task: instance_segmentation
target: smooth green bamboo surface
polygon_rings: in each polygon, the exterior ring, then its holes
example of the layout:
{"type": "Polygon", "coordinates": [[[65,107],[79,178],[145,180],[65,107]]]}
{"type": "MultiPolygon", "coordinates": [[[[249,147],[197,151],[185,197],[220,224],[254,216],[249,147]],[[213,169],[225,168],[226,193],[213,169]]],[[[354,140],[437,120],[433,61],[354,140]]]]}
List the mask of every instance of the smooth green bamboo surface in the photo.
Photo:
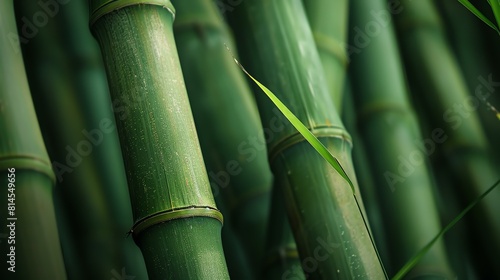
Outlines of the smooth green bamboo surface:
{"type": "MultiPolygon", "coordinates": [[[[426,114],[430,115],[432,122],[432,126],[443,130],[447,140],[441,144],[440,148],[446,157],[447,163],[452,171],[455,187],[455,191],[460,193],[463,207],[486,190],[500,175],[498,167],[493,165],[486,139],[481,127],[474,104],[479,101],[469,97],[464,81],[456,62],[445,39],[441,23],[436,10],[431,1],[424,0],[415,2],[403,1],[404,10],[396,18],[399,35],[400,43],[410,82],[415,95],[422,99],[426,107],[426,114]]],[[[486,197],[482,203],[476,206],[474,210],[468,218],[470,238],[470,245],[475,252],[474,258],[477,262],[478,267],[477,271],[485,277],[500,277],[500,271],[497,264],[500,250],[500,203],[500,189],[496,189],[486,197]]]]}
{"type": "MultiPolygon", "coordinates": [[[[415,113],[409,102],[402,64],[400,58],[394,28],[390,21],[391,11],[387,10],[387,4],[382,0],[352,2],[352,26],[367,26],[374,21],[374,12],[386,16],[386,22],[379,22],[377,36],[372,37],[369,44],[359,54],[353,55],[351,62],[351,79],[364,83],[352,83],[352,89],[358,116],[358,125],[367,149],[367,158],[371,168],[379,199],[388,242],[389,256],[392,270],[387,271],[389,275],[393,275],[438,233],[441,228],[431,176],[427,166],[426,154],[433,151],[422,150],[418,141],[423,138],[419,132],[419,128],[415,113]]],[[[440,240],[412,270],[406,278],[452,278],[453,274],[450,270],[444,244],[440,240]]],[[[435,137],[436,141],[441,141],[441,137],[435,137]]],[[[356,38],[354,34],[353,43],[355,44],[356,38]]]]}
{"type": "MultiPolygon", "coordinates": [[[[271,102],[259,89],[254,89],[264,129],[270,130],[267,136],[270,162],[275,178],[275,187],[279,187],[284,197],[288,215],[306,275],[313,279],[384,278],[384,274],[350,187],[346,181],[313,149],[291,125],[276,126],[275,122],[281,116],[273,111],[274,107],[271,102]]],[[[339,160],[351,179],[355,178],[350,156],[350,138],[344,128],[336,111],[330,95],[313,38],[301,1],[288,1],[280,0],[268,1],[256,0],[244,2],[229,14],[242,57],[242,61],[252,75],[274,92],[293,112],[323,143],[339,160]]]]}
{"type": "Polygon", "coordinates": [[[182,1],[172,1],[176,9],[176,18],[174,24],[174,33],[190,101],[212,189],[217,201],[222,199],[230,212],[231,220],[226,219],[226,226],[232,226],[249,256],[255,276],[259,275],[264,247],[272,179],[265,147],[265,141],[256,105],[249,87],[241,71],[235,67],[233,59],[229,56],[224,44],[234,49],[229,32],[217,12],[216,7],[211,0],[200,0],[182,1]]]}
{"type": "Polygon", "coordinates": [[[38,124],[31,98],[20,49],[15,22],[13,1],[0,1],[0,34],[3,38],[0,43],[0,181],[2,185],[0,218],[3,222],[1,249],[2,253],[1,261],[3,262],[0,278],[5,279],[66,279],[66,275],[59,241],[52,197],[53,191],[54,177],[38,124]],[[15,184],[15,209],[11,209],[14,215],[10,215],[8,208],[8,174],[14,174],[15,184]],[[9,264],[11,251],[14,246],[15,264],[9,264]],[[7,237],[15,234],[15,244],[7,237]],[[15,229],[11,229],[6,226],[15,222],[15,229]],[[6,221],[10,217],[16,217],[16,221],[6,221]],[[14,265],[14,273],[7,269],[14,265]],[[8,171],[14,169],[15,173],[8,171]]]}
{"type": "Polygon", "coordinates": [[[349,0],[339,0],[335,1],[327,0],[303,0],[304,6],[317,48],[324,71],[327,83],[336,108],[340,115],[342,111],[342,102],[344,78],[349,58],[345,47],[347,42],[348,9],[349,4],[349,0]]]}
{"type": "Polygon", "coordinates": [[[134,218],[136,222],[132,233],[143,254],[150,279],[227,279],[228,275],[220,239],[222,215],[216,208],[203,162],[174,41],[172,29],[174,10],[169,1],[157,1],[153,4],[131,5],[126,1],[115,1],[100,7],[101,1],[91,1],[91,19],[92,29],[100,45],[106,69],[112,100],[128,95],[137,97],[138,102],[126,107],[126,114],[121,117],[115,112],[119,136],[124,159],[134,218]]]}

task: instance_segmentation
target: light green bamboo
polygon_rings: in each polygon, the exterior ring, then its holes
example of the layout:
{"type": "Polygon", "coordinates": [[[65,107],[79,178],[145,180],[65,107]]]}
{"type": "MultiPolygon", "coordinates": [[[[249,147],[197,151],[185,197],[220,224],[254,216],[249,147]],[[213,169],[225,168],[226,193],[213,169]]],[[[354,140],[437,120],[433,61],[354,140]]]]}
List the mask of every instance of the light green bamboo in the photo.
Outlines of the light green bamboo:
{"type": "MultiPolygon", "coordinates": [[[[421,99],[426,108],[426,114],[430,116],[433,127],[442,128],[447,138],[440,149],[445,156],[448,165],[452,171],[455,187],[455,191],[460,193],[462,208],[482,193],[499,178],[498,166],[494,166],[490,156],[490,151],[478,118],[475,104],[479,104],[478,100],[469,97],[464,81],[457,64],[444,37],[443,28],[433,2],[424,0],[420,1],[402,1],[404,9],[396,18],[401,48],[413,93],[421,99]]],[[[500,271],[495,261],[500,258],[500,222],[499,213],[500,189],[496,189],[485,198],[468,217],[470,240],[470,246],[475,251],[474,258],[478,266],[477,271],[484,277],[500,277],[500,271]]]]}
{"type": "Polygon", "coordinates": [[[231,220],[226,219],[226,226],[232,226],[242,244],[251,263],[252,271],[256,278],[260,273],[267,223],[272,178],[264,145],[265,141],[256,105],[249,87],[246,83],[242,72],[235,68],[233,60],[228,54],[224,45],[232,46],[232,39],[212,0],[193,0],[191,1],[172,1],[176,9],[176,19],[174,23],[174,33],[192,110],[214,195],[217,201],[223,200],[230,213],[231,220]],[[263,144],[255,146],[253,141],[263,144]]]}
{"type": "MultiPolygon", "coordinates": [[[[383,271],[349,184],[316,152],[291,125],[276,126],[275,122],[279,120],[280,114],[273,111],[274,105],[259,89],[255,89],[256,98],[264,128],[269,130],[267,147],[276,185],[284,196],[288,215],[306,275],[314,279],[341,279],[357,277],[384,279],[383,271]]],[[[269,1],[256,0],[244,2],[229,15],[242,57],[242,62],[251,74],[276,94],[340,161],[350,178],[355,178],[350,156],[350,137],[344,129],[331,98],[310,28],[301,1],[291,1],[277,0],[269,1]]]]}
{"type": "Polygon", "coordinates": [[[303,0],[304,6],[317,48],[324,71],[326,80],[337,111],[340,115],[342,111],[342,105],[343,87],[347,65],[349,60],[345,46],[347,45],[347,29],[349,10],[348,12],[349,0],[339,0],[335,1],[327,0],[303,0]],[[332,15],[333,11],[336,14],[332,15]]]}
{"type": "Polygon", "coordinates": [[[0,75],[0,181],[2,185],[0,218],[2,222],[2,238],[0,243],[2,268],[0,278],[5,279],[66,279],[66,275],[61,250],[54,211],[53,194],[54,176],[40,131],[31,98],[20,49],[14,15],[13,1],[0,1],[0,10],[0,75]],[[8,211],[8,194],[15,194],[9,198],[15,198],[15,209],[11,209],[13,216],[8,211]],[[8,254],[15,254],[14,273],[7,269],[12,266],[6,263],[12,258],[8,254]],[[14,183],[14,192],[8,192],[8,183],[14,183]],[[15,229],[10,230],[7,225],[15,222],[15,229]],[[17,218],[9,222],[8,218],[17,218]],[[16,239],[7,239],[12,235],[16,239]]]}
{"type": "Polygon", "coordinates": [[[228,279],[228,274],[220,240],[222,216],[216,208],[203,162],[174,41],[172,29],[174,10],[169,0],[151,1],[146,4],[140,1],[97,1],[91,1],[91,28],[100,45],[108,78],[112,100],[130,96],[135,97],[136,102],[123,107],[121,112],[114,111],[126,170],[135,224],[132,234],[143,254],[150,279],[228,279]]]}

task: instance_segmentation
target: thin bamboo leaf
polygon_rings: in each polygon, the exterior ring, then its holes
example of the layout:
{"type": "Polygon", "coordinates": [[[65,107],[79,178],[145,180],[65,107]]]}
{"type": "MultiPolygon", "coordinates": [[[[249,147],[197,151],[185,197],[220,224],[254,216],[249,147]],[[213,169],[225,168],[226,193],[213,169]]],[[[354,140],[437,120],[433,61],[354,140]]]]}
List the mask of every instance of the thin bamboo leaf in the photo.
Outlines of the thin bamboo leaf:
{"type": "Polygon", "coordinates": [[[351,188],[351,189],[355,197],[355,189],[354,185],[336,157],[331,154],[331,153],[307,127],[277,98],[275,94],[249,74],[243,66],[239,63],[237,59],[233,56],[235,63],[241,68],[243,72],[255,82],[259,87],[271,100],[290,122],[311,145],[338,173],[342,178],[344,178],[351,188]]]}
{"type": "Polygon", "coordinates": [[[482,21],[497,32],[498,33],[500,34],[500,31],[497,26],[493,23],[485,16],[471,3],[467,0],[458,0],[459,4],[460,3],[466,8],[473,14],[482,21]]]}
{"type": "Polygon", "coordinates": [[[392,279],[397,280],[402,279],[412,268],[416,266],[418,262],[422,259],[437,241],[446,233],[468,213],[489,194],[500,182],[499,180],[491,186],[485,192],[475,199],[451,221],[424,247],[413,257],[400,269],[392,279]]]}
{"type": "MultiPolygon", "coordinates": [[[[500,26],[500,4],[498,0],[489,0],[488,2],[490,5],[497,23],[497,26],[500,26]]],[[[462,1],[466,1],[464,0],[459,0],[462,1]]],[[[497,31],[499,30],[497,29],[496,29],[497,31]]],[[[499,33],[500,35],[500,32],[499,33]]]]}
{"type": "MultiPolygon", "coordinates": [[[[349,183],[308,143],[296,128],[285,123],[284,127],[274,130],[267,145],[272,170],[275,176],[275,185],[284,196],[284,202],[302,262],[307,263],[304,268],[306,276],[316,279],[336,279],[371,276],[377,278],[385,278],[378,258],[349,183]],[[332,246],[326,246],[328,253],[326,259],[314,260],[314,250],[321,247],[322,241],[332,246]]],[[[320,61],[301,1],[285,1],[281,0],[267,1],[256,0],[243,2],[232,13],[228,13],[244,64],[256,79],[266,85],[307,127],[303,132],[307,134],[309,128],[322,143],[338,159],[349,178],[354,179],[354,173],[350,156],[350,139],[341,122],[329,93],[320,61]]],[[[275,106],[268,96],[257,92],[261,90],[257,84],[253,87],[264,128],[271,129],[269,124],[278,118],[274,112],[275,106]]]]}

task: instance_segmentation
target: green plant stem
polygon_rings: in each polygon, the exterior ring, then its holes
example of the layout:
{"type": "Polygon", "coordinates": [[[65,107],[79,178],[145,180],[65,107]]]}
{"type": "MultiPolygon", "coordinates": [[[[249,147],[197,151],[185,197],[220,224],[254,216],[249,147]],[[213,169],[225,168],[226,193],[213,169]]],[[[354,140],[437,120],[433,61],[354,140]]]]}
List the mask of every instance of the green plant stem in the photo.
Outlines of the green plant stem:
{"type": "Polygon", "coordinates": [[[229,15],[242,57],[243,63],[254,77],[272,91],[323,144],[341,164],[345,173],[343,177],[309,144],[295,128],[286,123],[279,125],[282,116],[273,112],[274,106],[266,95],[254,89],[264,129],[269,129],[272,133],[267,144],[272,169],[275,176],[275,185],[284,196],[287,212],[302,261],[308,260],[304,273],[312,279],[338,279],[358,277],[368,277],[383,278],[384,274],[355,200],[348,178],[355,178],[350,156],[350,138],[343,128],[328,90],[320,61],[301,1],[285,1],[281,0],[267,1],[256,0],[244,2],[229,15]],[[314,259],[316,249],[327,255],[320,255],[321,261],[314,259]]]}
{"type": "Polygon", "coordinates": [[[31,97],[20,48],[14,14],[13,1],[0,1],[0,60],[0,182],[2,186],[0,218],[4,223],[1,233],[6,235],[0,243],[2,267],[0,278],[5,279],[66,279],[66,274],[63,261],[57,228],[53,202],[53,187],[55,178],[39,127],[31,97]],[[8,194],[15,194],[14,208],[8,213],[8,194]],[[9,254],[15,254],[14,272],[9,271],[7,267],[13,267],[6,262],[11,260],[9,254]],[[9,178],[15,178],[13,192],[8,191],[9,178]],[[8,241],[7,237],[12,235],[13,231],[15,238],[15,243],[8,241]],[[6,222],[15,224],[15,228],[6,227],[6,222]],[[7,221],[13,217],[18,219],[14,221],[7,221]]]}
{"type": "Polygon", "coordinates": [[[91,23],[93,32],[100,45],[108,78],[112,99],[119,99],[129,95],[135,97],[135,102],[124,107],[122,112],[114,111],[127,175],[135,225],[131,233],[143,254],[150,279],[183,279],[192,278],[215,279],[229,279],[220,239],[222,216],[215,205],[202,157],[178,58],[172,30],[174,11],[169,0],[148,4],[127,5],[128,1],[116,1],[100,7],[101,1],[91,1],[91,23]]]}
{"type": "MultiPolygon", "coordinates": [[[[440,128],[444,131],[446,139],[441,145],[439,150],[444,154],[448,165],[452,172],[455,184],[455,190],[460,193],[462,205],[465,207],[473,197],[478,197],[499,176],[498,167],[492,162],[491,153],[477,115],[475,107],[469,105],[469,97],[464,81],[457,64],[444,37],[443,27],[432,1],[423,0],[417,2],[403,1],[402,5],[406,8],[396,17],[400,43],[410,83],[414,93],[426,107],[426,113],[432,122],[431,127],[440,128]]],[[[486,276],[500,275],[500,271],[494,260],[499,260],[500,244],[500,225],[499,212],[500,190],[496,189],[481,203],[472,211],[471,216],[467,218],[469,225],[470,245],[474,252],[478,267],[478,271],[486,276]]]]}

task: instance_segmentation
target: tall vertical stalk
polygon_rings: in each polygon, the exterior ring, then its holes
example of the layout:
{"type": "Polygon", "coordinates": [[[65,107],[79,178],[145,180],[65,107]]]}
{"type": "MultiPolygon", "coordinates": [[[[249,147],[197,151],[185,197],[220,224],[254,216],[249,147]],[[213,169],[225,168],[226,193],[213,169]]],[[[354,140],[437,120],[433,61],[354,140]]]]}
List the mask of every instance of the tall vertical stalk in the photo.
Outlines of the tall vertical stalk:
{"type": "Polygon", "coordinates": [[[150,279],[183,279],[192,278],[215,279],[227,279],[228,275],[220,237],[223,216],[216,208],[205,169],[184,84],[172,30],[174,11],[170,1],[115,1],[111,2],[92,0],[91,5],[91,28],[100,45],[106,69],[112,99],[133,98],[134,102],[115,114],[129,188],[135,224],[131,232],[144,257],[150,279]]]}
{"type": "Polygon", "coordinates": [[[53,187],[55,177],[44,144],[40,131],[31,98],[20,49],[14,15],[13,1],[0,1],[0,8],[0,74],[0,172],[2,188],[0,196],[2,208],[0,212],[2,223],[7,223],[10,227],[4,224],[1,231],[4,235],[0,246],[2,253],[2,269],[0,273],[2,279],[66,279],[66,275],[58,235],[53,202],[53,187]],[[13,208],[8,209],[8,203],[13,203],[13,208]],[[15,272],[9,271],[7,267],[12,267],[15,272]],[[16,220],[6,220],[9,218],[16,218],[16,220]],[[8,238],[14,235],[14,239],[8,238]]]}
{"type": "MultiPolygon", "coordinates": [[[[270,162],[275,178],[275,187],[279,187],[284,197],[288,215],[306,275],[314,279],[342,279],[358,277],[384,278],[384,274],[361,214],[349,185],[304,139],[292,126],[275,126],[280,115],[275,113],[273,103],[256,88],[256,97],[264,129],[268,129],[267,139],[270,162]]],[[[231,19],[244,65],[260,81],[276,94],[294,113],[323,143],[339,160],[351,178],[355,178],[350,152],[351,146],[350,139],[341,122],[331,98],[314,41],[301,1],[275,0],[271,1],[256,0],[244,2],[229,15],[231,19]]]]}
{"type": "MultiPolygon", "coordinates": [[[[352,56],[351,79],[364,82],[352,83],[358,118],[358,125],[364,139],[370,139],[365,143],[380,203],[385,230],[388,237],[388,253],[392,268],[399,269],[437,234],[441,228],[438,211],[435,201],[431,175],[427,168],[425,154],[429,153],[418,145],[422,140],[416,116],[408,100],[407,88],[403,74],[403,68],[398,50],[394,28],[391,21],[392,10],[387,10],[387,4],[381,0],[352,2],[352,26],[361,28],[377,22],[378,31],[360,53],[352,56]],[[384,21],[375,21],[374,14],[384,21]],[[420,211],[414,211],[417,206],[420,211]]],[[[410,277],[452,277],[447,258],[444,243],[440,240],[413,269],[410,277]]],[[[359,32],[354,32],[353,44],[355,43],[359,32]]],[[[435,137],[436,141],[441,141],[440,137],[435,137]]],[[[396,273],[391,270],[389,274],[396,273]]]]}
{"type": "MultiPolygon", "coordinates": [[[[444,37],[443,28],[433,2],[427,0],[417,1],[405,1],[401,2],[405,8],[396,18],[400,43],[410,83],[414,92],[426,107],[426,114],[430,115],[432,126],[443,130],[445,139],[440,149],[445,156],[446,163],[453,173],[455,187],[455,191],[460,193],[463,205],[467,205],[469,201],[483,193],[499,176],[498,167],[493,164],[485,136],[480,124],[476,111],[480,101],[468,95],[465,83],[456,62],[444,37]]],[[[499,214],[500,189],[496,189],[476,207],[469,218],[469,232],[471,236],[470,245],[475,252],[479,272],[488,277],[500,276],[500,270],[496,263],[500,256],[500,221],[499,214]]]]}
{"type": "MultiPolygon", "coordinates": [[[[98,141],[107,136],[108,131],[103,131],[100,127],[100,123],[90,127],[83,114],[85,109],[75,96],[82,88],[71,82],[75,81],[74,63],[75,57],[71,48],[64,48],[63,36],[58,27],[62,17],[55,17],[46,25],[38,30],[37,36],[30,39],[29,43],[23,45],[23,54],[26,59],[27,73],[43,134],[46,139],[49,153],[52,157],[58,185],[56,194],[61,206],[60,211],[65,211],[63,215],[58,216],[59,220],[66,218],[63,224],[67,226],[69,235],[62,239],[72,243],[78,261],[74,263],[81,267],[75,272],[68,268],[68,276],[73,279],[104,278],[110,277],[113,269],[119,270],[124,266],[119,246],[119,238],[123,238],[123,232],[119,232],[104,193],[106,186],[99,175],[93,159],[98,141]]],[[[40,7],[36,0],[26,0],[15,3],[19,26],[23,29],[23,18],[30,18],[39,11],[40,7]]],[[[68,254],[67,247],[63,247],[64,253],[68,254]]]]}

